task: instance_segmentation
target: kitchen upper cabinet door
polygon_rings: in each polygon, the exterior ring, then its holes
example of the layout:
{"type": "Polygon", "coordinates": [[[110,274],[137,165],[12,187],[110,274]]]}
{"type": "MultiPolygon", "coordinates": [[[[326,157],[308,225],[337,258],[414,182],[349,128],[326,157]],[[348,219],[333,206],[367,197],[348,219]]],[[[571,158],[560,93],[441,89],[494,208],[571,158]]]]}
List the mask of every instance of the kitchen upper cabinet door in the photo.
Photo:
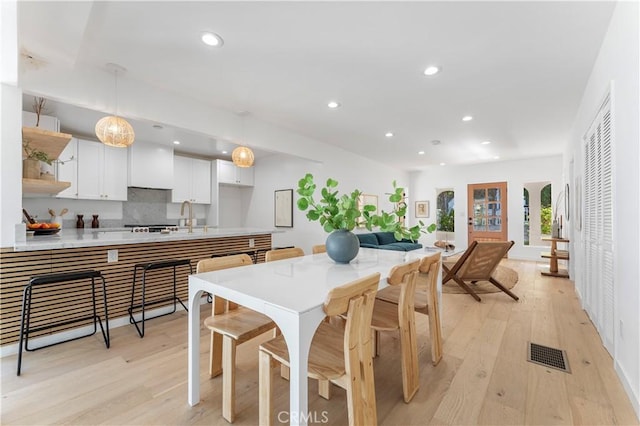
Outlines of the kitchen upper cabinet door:
{"type": "Polygon", "coordinates": [[[56,179],[59,181],[70,182],[71,186],[55,196],[58,198],[66,198],[77,199],[77,173],[78,159],[77,146],[78,142],[76,138],[72,138],[59,156],[59,162],[56,163],[56,179]]]}
{"type": "Polygon", "coordinates": [[[237,170],[238,184],[245,186],[254,186],[254,167],[236,167],[237,170]]]}
{"type": "Polygon", "coordinates": [[[192,191],[191,193],[194,203],[205,204],[211,204],[211,183],[212,179],[211,172],[211,162],[206,160],[194,159],[192,161],[192,191]]]}
{"type": "Polygon", "coordinates": [[[172,202],[177,203],[188,200],[193,203],[204,204],[211,204],[211,162],[209,161],[179,156],[174,156],[174,186],[172,192],[172,202]]]}
{"type": "Polygon", "coordinates": [[[253,167],[245,168],[238,167],[231,162],[223,160],[217,160],[218,164],[218,183],[242,186],[254,186],[254,171],[253,167]]]}
{"type": "Polygon", "coordinates": [[[103,199],[107,200],[122,201],[127,201],[127,173],[123,173],[127,168],[127,161],[128,153],[127,149],[105,146],[103,146],[103,161],[102,192],[103,199]]]}
{"type": "Polygon", "coordinates": [[[191,201],[192,196],[191,192],[192,182],[191,176],[192,172],[191,169],[192,159],[186,157],[174,156],[174,182],[172,190],[172,202],[179,203],[187,200],[191,201]]]}
{"type": "Polygon", "coordinates": [[[77,174],[78,178],[77,183],[77,193],[79,199],[103,199],[102,194],[103,158],[103,144],[85,140],[79,139],[77,149],[78,155],[77,174]]]}
{"type": "Polygon", "coordinates": [[[142,142],[136,142],[129,147],[129,162],[128,186],[158,189],[172,189],[174,185],[174,159],[173,148],[158,144],[142,142]]]}
{"type": "Polygon", "coordinates": [[[231,162],[223,160],[217,160],[218,168],[218,183],[237,184],[236,173],[236,166],[231,162]]]}

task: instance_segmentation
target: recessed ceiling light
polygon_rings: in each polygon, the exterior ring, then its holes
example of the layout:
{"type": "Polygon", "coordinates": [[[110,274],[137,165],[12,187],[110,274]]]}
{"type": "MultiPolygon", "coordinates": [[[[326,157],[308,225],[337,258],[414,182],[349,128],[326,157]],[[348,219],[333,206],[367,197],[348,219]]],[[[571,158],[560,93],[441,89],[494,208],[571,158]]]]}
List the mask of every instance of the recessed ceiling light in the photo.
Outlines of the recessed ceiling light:
{"type": "Polygon", "coordinates": [[[391,132],[387,132],[386,134],[385,132],[385,137],[390,138],[392,138],[394,135],[395,134],[391,132]]]}
{"type": "Polygon", "coordinates": [[[437,145],[441,144],[441,141],[439,140],[433,140],[431,141],[432,145],[437,145]]]}
{"type": "Polygon", "coordinates": [[[424,155],[425,153],[425,151],[420,151],[419,150],[418,155],[424,155]]]}
{"type": "Polygon", "coordinates": [[[224,150],[220,152],[223,154],[227,154],[229,152],[225,150],[224,150]]]}
{"type": "Polygon", "coordinates": [[[467,115],[462,118],[462,121],[469,121],[473,120],[473,117],[469,115],[467,115]]]}
{"type": "Polygon", "coordinates": [[[174,140],[173,143],[175,145],[179,145],[180,143],[180,141],[176,140],[174,140]]]}
{"type": "Polygon", "coordinates": [[[486,145],[491,144],[491,141],[486,140],[480,143],[483,145],[486,145]]]}
{"type": "Polygon", "coordinates": [[[443,162],[442,163],[441,161],[440,166],[444,166],[447,164],[443,162]]]}
{"type": "Polygon", "coordinates": [[[327,106],[332,109],[335,109],[341,106],[342,105],[338,102],[334,101],[329,101],[331,102],[328,102],[327,106]]]}
{"type": "Polygon", "coordinates": [[[497,160],[497,159],[501,159],[499,158],[501,157],[497,156],[492,157],[497,160]]]}
{"type": "Polygon", "coordinates": [[[224,42],[222,38],[218,35],[214,33],[208,32],[204,32],[201,37],[202,42],[209,46],[220,47],[224,44],[224,42]]]}
{"type": "Polygon", "coordinates": [[[441,71],[441,67],[435,66],[429,66],[424,70],[424,74],[427,76],[432,76],[437,74],[441,71]]]}

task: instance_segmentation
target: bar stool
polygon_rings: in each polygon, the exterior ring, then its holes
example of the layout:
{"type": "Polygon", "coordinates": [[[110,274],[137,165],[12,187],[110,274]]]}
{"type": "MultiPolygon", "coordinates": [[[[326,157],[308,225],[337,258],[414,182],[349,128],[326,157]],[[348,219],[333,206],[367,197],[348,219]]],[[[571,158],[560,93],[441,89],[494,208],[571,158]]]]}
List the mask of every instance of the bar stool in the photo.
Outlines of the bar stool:
{"type": "Polygon", "coordinates": [[[138,263],[134,266],[134,270],[130,306],[128,309],[129,319],[130,323],[134,325],[142,339],[145,332],[144,325],[146,319],[151,319],[175,313],[177,309],[177,300],[187,312],[188,310],[185,304],[181,301],[177,295],[176,286],[176,267],[189,265],[190,274],[194,274],[190,259],[183,259],[181,260],[168,260],[153,262],[138,263]],[[157,270],[167,268],[173,268],[173,289],[172,296],[166,298],[154,300],[150,302],[146,302],[146,276],[148,271],[157,270]],[[164,303],[169,301],[173,301],[173,310],[163,314],[156,315],[150,318],[145,318],[145,307],[164,303]],[[141,304],[134,304],[135,298],[135,292],[138,270],[142,270],[141,304]],[[141,319],[136,321],[133,315],[135,309],[141,309],[141,319]],[[141,328],[137,325],[141,322],[141,328]]]}
{"type": "MultiPolygon", "coordinates": [[[[100,271],[90,270],[63,273],[49,274],[32,277],[24,289],[23,294],[20,328],[17,374],[19,377],[21,373],[22,352],[23,342],[25,351],[33,351],[90,336],[96,333],[98,323],[102,332],[106,347],[110,347],[106,286],[106,282],[100,271]],[[85,315],[74,318],[69,318],[68,313],[64,314],[63,320],[35,327],[30,326],[32,315],[32,299],[34,287],[91,279],[91,287],[92,309],[91,315],[85,315]],[[68,325],[79,322],[84,322],[93,319],[93,329],[91,333],[35,348],[28,348],[28,341],[30,333],[68,325]],[[95,278],[101,278],[102,286],[105,322],[104,328],[100,317],[97,313],[95,282],[95,278]]],[[[78,282],[78,286],[87,284],[78,282]]],[[[72,302],[77,305],[77,299],[72,302]]]]}

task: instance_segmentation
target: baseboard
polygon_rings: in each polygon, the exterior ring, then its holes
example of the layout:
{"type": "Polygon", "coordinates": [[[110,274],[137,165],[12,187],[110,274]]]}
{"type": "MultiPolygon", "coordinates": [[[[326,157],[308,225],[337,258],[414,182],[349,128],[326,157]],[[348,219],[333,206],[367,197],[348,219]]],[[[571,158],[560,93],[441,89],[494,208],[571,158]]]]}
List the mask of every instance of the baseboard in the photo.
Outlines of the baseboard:
{"type": "Polygon", "coordinates": [[[637,392],[637,390],[632,387],[623,368],[616,359],[614,363],[614,369],[626,392],[629,398],[638,419],[640,419],[640,396],[637,392]]]}

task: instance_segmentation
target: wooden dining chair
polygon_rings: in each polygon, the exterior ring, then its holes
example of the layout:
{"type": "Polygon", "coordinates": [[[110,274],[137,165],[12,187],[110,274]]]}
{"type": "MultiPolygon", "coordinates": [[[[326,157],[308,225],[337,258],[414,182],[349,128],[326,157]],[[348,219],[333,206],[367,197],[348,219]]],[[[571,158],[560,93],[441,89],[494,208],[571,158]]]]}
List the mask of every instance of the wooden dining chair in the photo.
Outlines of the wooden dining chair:
{"type": "MultiPolygon", "coordinates": [[[[275,328],[275,323],[268,317],[262,314],[230,302],[215,296],[212,305],[212,315],[204,320],[204,325],[211,330],[209,377],[214,377],[222,373],[223,377],[222,404],[223,417],[232,424],[235,417],[235,368],[236,346],[275,328]]],[[[199,261],[197,265],[197,273],[214,271],[254,264],[248,254],[238,254],[229,256],[212,258],[199,261]]]]}
{"type": "Polygon", "coordinates": [[[518,302],[518,297],[493,277],[493,274],[501,261],[514,244],[514,241],[473,241],[466,250],[451,268],[443,263],[443,276],[442,283],[444,284],[449,281],[453,280],[476,300],[480,303],[481,299],[475,292],[466,282],[487,281],[497,287],[518,302]]]}
{"type": "MultiPolygon", "coordinates": [[[[422,258],[419,267],[419,273],[416,280],[416,288],[414,298],[414,311],[429,316],[429,330],[431,345],[431,350],[432,362],[435,367],[441,360],[443,351],[442,346],[442,337],[440,311],[439,301],[437,289],[438,277],[438,273],[440,268],[441,254],[440,252],[422,258]]],[[[390,286],[383,289],[377,293],[376,298],[380,300],[398,305],[400,297],[401,289],[399,286],[390,286]]]]}
{"type": "Polygon", "coordinates": [[[419,388],[419,373],[417,357],[417,346],[415,324],[414,303],[416,280],[418,275],[420,260],[416,260],[393,267],[387,279],[388,285],[400,287],[400,292],[397,304],[376,299],[372,318],[371,327],[374,333],[375,354],[378,355],[379,336],[380,332],[399,331],[400,335],[403,390],[404,399],[405,403],[409,403],[419,388]]]}
{"type": "Polygon", "coordinates": [[[312,246],[312,252],[313,254],[326,253],[326,245],[324,244],[319,244],[321,245],[316,245],[312,246]]]}
{"type": "Polygon", "coordinates": [[[289,248],[279,249],[274,249],[270,250],[265,253],[265,262],[275,261],[285,259],[304,256],[305,255],[303,249],[296,247],[289,248]]]}
{"type": "MultiPolygon", "coordinates": [[[[330,290],[324,304],[324,310],[327,316],[346,315],[346,322],[344,327],[322,322],[315,333],[311,344],[308,362],[308,376],[322,381],[329,380],[347,391],[348,425],[377,425],[374,375],[371,354],[371,333],[370,328],[375,296],[380,277],[379,272],[330,290]]],[[[271,366],[273,360],[285,365],[289,365],[288,349],[284,339],[282,335],[260,345],[259,354],[259,386],[260,392],[259,425],[272,425],[273,415],[272,379],[271,366]]]]}

